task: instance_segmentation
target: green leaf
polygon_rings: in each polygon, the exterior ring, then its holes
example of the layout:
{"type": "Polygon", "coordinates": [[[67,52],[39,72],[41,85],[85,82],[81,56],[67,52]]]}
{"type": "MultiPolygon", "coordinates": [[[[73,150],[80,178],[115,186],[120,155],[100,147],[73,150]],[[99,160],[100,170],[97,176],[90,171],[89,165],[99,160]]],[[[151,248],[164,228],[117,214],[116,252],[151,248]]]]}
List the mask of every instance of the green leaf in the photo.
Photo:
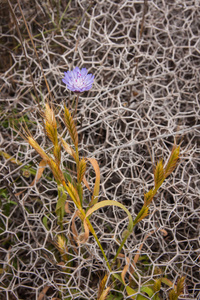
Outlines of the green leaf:
{"type": "Polygon", "coordinates": [[[143,292],[144,292],[150,297],[152,297],[154,294],[154,292],[150,287],[146,286],[148,287],[144,286],[142,287],[141,287],[140,291],[143,292]]]}
{"type": "MultiPolygon", "coordinates": [[[[139,296],[133,294],[137,294],[137,291],[133,290],[131,287],[127,286],[126,285],[126,290],[128,295],[130,296],[133,295],[131,298],[132,299],[137,299],[135,298],[139,296]]],[[[144,299],[146,300],[146,298],[144,299]]]]}
{"type": "Polygon", "coordinates": [[[107,300],[123,300],[124,298],[124,296],[122,294],[118,295],[109,294],[106,299],[107,300]]]}
{"type": "Polygon", "coordinates": [[[47,223],[48,221],[48,217],[50,214],[46,215],[45,215],[42,220],[43,223],[45,227],[48,231],[50,230],[47,223]]]}
{"type": "Polygon", "coordinates": [[[60,222],[63,219],[65,211],[65,204],[67,197],[67,196],[64,189],[61,185],[58,185],[58,199],[56,207],[56,213],[59,219],[60,222]]]}
{"type": "Polygon", "coordinates": [[[145,206],[144,205],[136,217],[134,221],[134,225],[138,223],[139,222],[148,215],[149,208],[145,206]]]}
{"type": "Polygon", "coordinates": [[[122,279],[120,275],[117,273],[118,274],[113,273],[112,276],[119,280],[122,284],[124,284],[122,279]]]}
{"type": "Polygon", "coordinates": [[[133,228],[133,222],[132,217],[130,213],[124,205],[116,201],[112,200],[104,200],[104,201],[94,204],[94,206],[89,209],[86,214],[86,218],[90,215],[95,211],[99,209],[100,208],[107,206],[117,206],[124,210],[127,214],[129,219],[129,223],[127,229],[128,227],[129,232],[132,232],[133,228]]]}
{"type": "Polygon", "coordinates": [[[139,300],[147,300],[148,298],[142,295],[138,295],[136,299],[139,300]]]}

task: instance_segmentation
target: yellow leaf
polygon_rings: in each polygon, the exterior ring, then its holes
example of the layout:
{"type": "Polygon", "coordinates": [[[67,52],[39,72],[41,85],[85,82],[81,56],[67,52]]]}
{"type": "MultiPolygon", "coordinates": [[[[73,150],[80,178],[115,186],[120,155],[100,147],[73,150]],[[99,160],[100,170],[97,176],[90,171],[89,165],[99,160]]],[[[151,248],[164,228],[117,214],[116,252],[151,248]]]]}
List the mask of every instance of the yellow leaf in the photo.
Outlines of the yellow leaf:
{"type": "Polygon", "coordinates": [[[1,155],[5,158],[13,163],[14,163],[18,165],[22,165],[22,163],[18,160],[14,158],[7,153],[3,151],[0,151],[0,155],[1,155]]]}
{"type": "Polygon", "coordinates": [[[146,206],[143,206],[142,208],[136,217],[134,221],[134,225],[141,221],[143,219],[148,215],[148,210],[150,209],[146,206]]]}
{"type": "Polygon", "coordinates": [[[126,290],[128,295],[133,297],[130,298],[132,299],[136,299],[137,295],[137,291],[136,291],[128,286],[126,286],[126,290]]]}
{"type": "Polygon", "coordinates": [[[65,142],[60,136],[60,139],[65,150],[65,151],[75,159],[76,159],[76,156],[75,151],[70,147],[72,146],[69,146],[67,142],[65,142]]]}
{"type": "Polygon", "coordinates": [[[35,182],[37,183],[41,177],[47,164],[48,163],[44,160],[42,160],[39,165],[38,168],[38,170],[35,178],[31,184],[29,185],[32,186],[36,183],[35,182]]]}
{"type": "Polygon", "coordinates": [[[110,290],[110,287],[107,287],[103,292],[98,300],[105,300],[110,290]]]}
{"type": "Polygon", "coordinates": [[[28,136],[27,139],[29,143],[39,154],[43,159],[44,160],[48,162],[49,162],[50,158],[49,157],[39,145],[31,136],[28,136]]]}
{"type": "Polygon", "coordinates": [[[105,285],[107,281],[108,276],[109,275],[105,274],[104,278],[101,280],[98,291],[98,295],[97,299],[99,300],[99,299],[102,294],[105,287],[105,285]]]}
{"type": "Polygon", "coordinates": [[[77,191],[74,187],[69,181],[67,186],[66,184],[66,189],[69,195],[76,205],[78,207],[80,204],[80,199],[77,191]]]}
{"type": "Polygon", "coordinates": [[[133,228],[133,222],[132,217],[130,213],[123,204],[120,203],[116,201],[112,200],[107,200],[94,204],[94,206],[89,209],[86,214],[86,218],[90,215],[95,211],[99,209],[100,208],[107,206],[117,206],[121,208],[127,213],[129,220],[128,228],[129,232],[132,232],[133,228]]]}

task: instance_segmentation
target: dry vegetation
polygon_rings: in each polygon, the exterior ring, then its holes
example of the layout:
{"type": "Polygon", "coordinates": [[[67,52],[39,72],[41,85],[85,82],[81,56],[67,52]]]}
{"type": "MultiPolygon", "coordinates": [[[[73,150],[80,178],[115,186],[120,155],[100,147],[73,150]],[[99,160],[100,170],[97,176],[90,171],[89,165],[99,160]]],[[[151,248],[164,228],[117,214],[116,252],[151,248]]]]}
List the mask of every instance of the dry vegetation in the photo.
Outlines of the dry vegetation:
{"type": "MultiPolygon", "coordinates": [[[[56,238],[61,232],[55,213],[57,198],[57,188],[50,169],[46,168],[38,183],[33,183],[41,158],[19,134],[26,127],[44,150],[51,152],[51,142],[44,137],[43,120],[40,113],[46,101],[50,101],[55,109],[60,133],[64,135],[66,131],[62,118],[64,104],[71,105],[75,95],[69,93],[62,82],[63,72],[76,66],[85,67],[96,77],[92,90],[80,95],[77,113],[77,120],[81,154],[88,157],[95,157],[99,163],[101,172],[100,200],[113,199],[125,205],[134,218],[142,206],[144,195],[153,185],[153,165],[162,157],[166,160],[176,139],[181,145],[181,159],[173,175],[169,176],[151,205],[149,216],[139,223],[125,245],[116,267],[123,270],[128,260],[132,260],[142,244],[140,255],[134,275],[132,268],[127,269],[125,282],[134,281],[140,287],[150,280],[164,276],[176,285],[178,277],[185,276],[184,294],[178,299],[200,299],[200,246],[199,242],[200,218],[199,200],[200,196],[200,103],[200,40],[200,6],[198,0],[160,0],[150,1],[128,0],[82,0],[16,1],[0,0],[0,70],[1,74],[0,85],[1,94],[0,111],[0,266],[0,299],[19,300],[48,299],[97,299],[99,285],[107,270],[106,262],[92,235],[85,244],[78,245],[69,240],[67,246],[70,263],[67,270],[63,268],[62,257],[57,249],[56,238]]],[[[114,257],[117,249],[117,241],[128,224],[126,214],[116,206],[98,210],[91,219],[94,228],[108,258],[114,257]]],[[[131,299],[123,286],[109,276],[105,285],[111,287],[107,300],[131,299]]],[[[72,213],[66,213],[63,232],[66,236],[73,235],[72,226],[74,219],[73,206],[69,204],[72,213]]],[[[73,169],[73,163],[68,155],[62,155],[62,166],[66,169],[73,169]]],[[[159,299],[168,299],[169,286],[162,284],[159,299]]],[[[86,171],[91,180],[95,175],[92,167],[86,171]]],[[[77,230],[81,232],[81,225],[77,219],[77,230]]],[[[90,194],[86,191],[85,199],[89,199],[90,194]]]]}

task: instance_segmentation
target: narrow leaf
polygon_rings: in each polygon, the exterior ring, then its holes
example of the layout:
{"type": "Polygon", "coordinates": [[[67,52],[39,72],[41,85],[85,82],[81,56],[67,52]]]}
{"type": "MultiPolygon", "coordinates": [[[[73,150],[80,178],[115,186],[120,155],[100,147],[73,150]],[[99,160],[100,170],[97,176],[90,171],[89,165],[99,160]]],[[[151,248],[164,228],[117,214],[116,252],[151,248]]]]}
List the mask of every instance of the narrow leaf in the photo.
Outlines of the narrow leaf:
{"type": "Polygon", "coordinates": [[[105,274],[104,278],[101,280],[98,291],[98,295],[97,299],[99,299],[102,294],[106,284],[108,276],[109,275],[105,274]]]}
{"type": "Polygon", "coordinates": [[[69,146],[67,142],[65,142],[60,136],[60,139],[65,150],[65,151],[75,159],[76,157],[75,151],[70,147],[72,146],[69,146]]]}
{"type": "Polygon", "coordinates": [[[95,211],[99,209],[100,208],[107,206],[117,206],[124,210],[127,213],[129,220],[128,228],[129,232],[132,232],[133,228],[133,222],[132,217],[130,213],[124,205],[116,201],[112,200],[107,200],[94,204],[94,206],[89,209],[86,214],[86,218],[90,215],[95,211]]]}
{"type": "Polygon", "coordinates": [[[134,221],[134,225],[141,221],[143,219],[148,215],[148,212],[149,208],[144,206],[142,208],[136,217],[134,221]]]}
{"type": "Polygon", "coordinates": [[[99,166],[96,160],[97,159],[91,158],[86,158],[89,160],[93,167],[95,171],[96,176],[94,188],[91,203],[90,201],[90,206],[91,206],[98,202],[99,191],[100,185],[100,171],[99,166]]]}
{"type": "Polygon", "coordinates": [[[48,290],[51,286],[49,284],[47,287],[46,285],[38,296],[38,300],[43,300],[44,298],[45,296],[46,298],[46,294],[48,290]]]}
{"type": "Polygon", "coordinates": [[[125,285],[126,285],[125,280],[125,276],[128,270],[130,262],[130,260],[127,256],[126,261],[127,263],[123,269],[122,274],[121,272],[121,277],[124,284],[125,285]]]}
{"type": "Polygon", "coordinates": [[[98,300],[105,300],[110,290],[110,287],[107,287],[103,292],[98,300]]]}
{"type": "Polygon", "coordinates": [[[136,291],[130,287],[128,286],[126,286],[126,289],[128,296],[131,296],[131,299],[136,299],[137,295],[136,296],[137,292],[138,291],[136,291]]]}
{"type": "Polygon", "coordinates": [[[89,184],[86,179],[84,175],[83,180],[83,182],[89,191],[92,192],[89,186],[89,184]]]}
{"type": "Polygon", "coordinates": [[[163,283],[170,287],[174,286],[173,285],[173,282],[172,282],[168,279],[165,277],[164,277],[161,279],[162,283],[163,283]]]}
{"type": "Polygon", "coordinates": [[[76,205],[78,207],[80,204],[80,199],[77,191],[74,187],[69,181],[68,184],[66,187],[66,189],[69,195],[76,205]]]}
{"type": "Polygon", "coordinates": [[[148,237],[152,235],[155,231],[154,230],[150,232],[151,233],[146,234],[143,241],[134,257],[133,263],[131,264],[130,269],[131,273],[133,274],[133,273],[135,269],[135,267],[140,256],[140,253],[142,249],[144,244],[148,237]]]}
{"type": "Polygon", "coordinates": [[[58,217],[62,220],[64,216],[65,210],[65,203],[67,199],[67,196],[64,189],[61,185],[58,185],[58,199],[56,207],[56,211],[55,211],[58,217]]]}
{"type": "Polygon", "coordinates": [[[31,136],[28,136],[27,139],[29,143],[40,155],[45,161],[49,162],[50,158],[49,157],[39,145],[31,136]]]}
{"type": "Polygon", "coordinates": [[[32,186],[36,183],[35,182],[37,183],[41,177],[47,164],[48,163],[44,160],[42,160],[39,165],[38,168],[37,173],[35,178],[30,185],[31,186],[32,186]]]}
{"type": "MultiPolygon", "coordinates": [[[[32,182],[31,182],[30,186],[32,186],[36,183],[35,182],[37,183],[41,177],[45,168],[47,164],[46,160],[42,160],[39,165],[38,168],[38,172],[37,170],[36,176],[32,182]]],[[[27,188],[15,194],[15,196],[19,196],[20,195],[25,191],[26,191],[27,188]]]]}
{"type": "Polygon", "coordinates": [[[48,222],[47,224],[48,220],[48,214],[47,216],[45,215],[42,220],[43,223],[46,229],[49,231],[48,222]]]}
{"type": "Polygon", "coordinates": [[[0,151],[0,155],[4,157],[6,159],[13,163],[17,164],[18,165],[22,165],[22,163],[18,160],[11,156],[7,153],[3,151],[0,151]]]}
{"type": "Polygon", "coordinates": [[[140,291],[145,293],[150,297],[152,297],[154,293],[154,292],[150,287],[146,286],[142,286],[140,290],[140,291]]]}
{"type": "Polygon", "coordinates": [[[83,222],[85,232],[79,235],[78,240],[77,240],[79,244],[81,244],[86,243],[89,237],[89,229],[85,218],[83,222]]]}

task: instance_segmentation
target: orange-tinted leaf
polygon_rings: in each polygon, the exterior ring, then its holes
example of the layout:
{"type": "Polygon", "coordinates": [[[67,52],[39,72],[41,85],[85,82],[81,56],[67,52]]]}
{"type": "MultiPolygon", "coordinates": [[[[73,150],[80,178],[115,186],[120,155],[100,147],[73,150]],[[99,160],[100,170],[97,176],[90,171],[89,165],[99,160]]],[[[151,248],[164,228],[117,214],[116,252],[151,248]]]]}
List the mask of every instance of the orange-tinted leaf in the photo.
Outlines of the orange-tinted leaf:
{"type": "Polygon", "coordinates": [[[92,192],[89,186],[89,184],[86,179],[84,175],[83,180],[83,182],[89,191],[92,192]]]}
{"type": "Polygon", "coordinates": [[[29,143],[39,154],[42,158],[48,162],[49,162],[50,158],[49,157],[39,145],[31,136],[28,136],[27,139],[29,143]]]}
{"type": "Polygon", "coordinates": [[[83,222],[85,232],[79,235],[78,239],[78,243],[81,244],[86,243],[89,237],[89,229],[85,218],[83,222]]]}
{"type": "Polygon", "coordinates": [[[130,261],[130,260],[127,256],[126,261],[127,263],[123,269],[122,274],[121,272],[121,277],[124,284],[125,285],[126,285],[125,280],[125,276],[129,267],[130,261]]]}
{"type": "Polygon", "coordinates": [[[65,142],[60,136],[60,139],[65,150],[65,151],[75,159],[76,159],[76,156],[75,151],[70,147],[72,146],[69,146],[67,142],[65,142]]]}
{"type": "Polygon", "coordinates": [[[38,168],[38,170],[35,178],[30,185],[31,186],[32,186],[36,183],[35,182],[37,183],[41,177],[47,164],[48,163],[44,160],[42,160],[39,165],[38,168]]]}
{"type": "Polygon", "coordinates": [[[108,275],[106,274],[102,280],[101,280],[98,291],[98,295],[97,299],[99,300],[99,299],[103,292],[105,287],[105,285],[107,281],[108,275]]]}
{"type": "Polygon", "coordinates": [[[110,290],[110,287],[107,287],[102,293],[99,299],[97,300],[105,300],[110,290]]]}
{"type": "MultiPolygon", "coordinates": [[[[44,160],[42,160],[39,165],[38,170],[36,176],[30,185],[31,186],[32,186],[36,183],[35,182],[37,183],[41,177],[45,168],[47,164],[48,163],[44,160]]],[[[20,195],[25,191],[26,191],[27,188],[15,194],[15,196],[19,196],[20,195]]]]}

